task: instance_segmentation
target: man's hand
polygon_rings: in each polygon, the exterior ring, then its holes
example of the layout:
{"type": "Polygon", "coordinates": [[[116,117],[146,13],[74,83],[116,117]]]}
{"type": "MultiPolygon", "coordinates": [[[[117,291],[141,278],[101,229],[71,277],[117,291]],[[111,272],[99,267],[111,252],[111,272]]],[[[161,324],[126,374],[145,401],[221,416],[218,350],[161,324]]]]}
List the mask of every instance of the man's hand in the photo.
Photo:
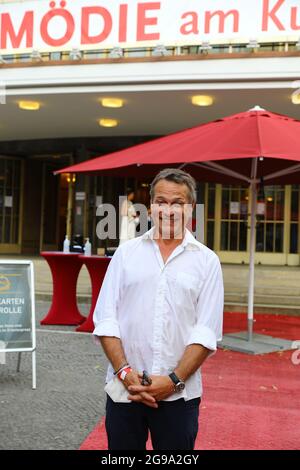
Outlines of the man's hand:
{"type": "MultiPolygon", "coordinates": [[[[157,401],[163,400],[167,398],[174,393],[174,385],[172,381],[169,376],[151,376],[152,384],[148,386],[144,386],[135,384],[130,385],[128,388],[130,394],[128,397],[128,399],[134,402],[140,402],[141,395],[145,393],[153,398],[157,401]]],[[[143,375],[139,375],[140,379],[143,375]]]]}
{"type": "Polygon", "coordinates": [[[158,408],[158,405],[154,397],[146,391],[144,390],[146,387],[141,386],[141,382],[140,380],[142,376],[142,375],[137,372],[133,370],[132,372],[127,373],[124,381],[123,382],[126,388],[131,392],[130,388],[134,386],[142,388],[143,389],[139,391],[139,393],[133,395],[134,392],[128,396],[130,400],[132,395],[136,398],[133,401],[142,403],[150,407],[154,408],[158,408]]]}

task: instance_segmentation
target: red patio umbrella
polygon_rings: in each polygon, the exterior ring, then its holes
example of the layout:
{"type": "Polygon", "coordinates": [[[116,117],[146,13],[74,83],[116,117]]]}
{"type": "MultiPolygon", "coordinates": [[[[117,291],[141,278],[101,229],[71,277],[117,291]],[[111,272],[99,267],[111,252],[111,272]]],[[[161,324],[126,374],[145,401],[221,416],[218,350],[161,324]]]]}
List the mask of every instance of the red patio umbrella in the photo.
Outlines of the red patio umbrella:
{"type": "MultiPolygon", "coordinates": [[[[289,160],[300,161],[300,121],[286,116],[269,112],[257,107],[252,110],[227,117],[185,130],[119,151],[92,159],[57,171],[56,174],[69,172],[80,173],[108,172],[115,175],[133,173],[137,175],[145,173],[151,175],[163,165],[185,164],[186,168],[197,163],[201,163],[201,176],[210,174],[210,178],[215,180],[217,176],[211,177],[212,167],[218,168],[210,162],[222,160],[222,176],[226,180],[223,168],[227,168],[226,176],[239,181],[248,181],[251,172],[252,158],[265,157],[264,163],[257,166],[257,177],[265,176],[265,180],[278,183],[283,174],[273,174],[290,166],[289,160]],[[142,165],[146,166],[142,170],[138,170],[142,165]]],[[[298,180],[291,177],[288,182],[298,180]]]]}
{"type": "Polygon", "coordinates": [[[248,303],[248,340],[252,341],[253,325],[254,272],[255,238],[255,226],[257,191],[257,184],[262,180],[270,184],[285,184],[300,183],[300,121],[287,116],[269,112],[257,106],[251,110],[220,119],[185,130],[119,151],[59,170],[55,173],[97,173],[115,175],[135,175],[152,176],[163,167],[170,166],[179,166],[204,181],[227,182],[233,183],[242,182],[249,185],[251,197],[251,224],[248,303]]]}

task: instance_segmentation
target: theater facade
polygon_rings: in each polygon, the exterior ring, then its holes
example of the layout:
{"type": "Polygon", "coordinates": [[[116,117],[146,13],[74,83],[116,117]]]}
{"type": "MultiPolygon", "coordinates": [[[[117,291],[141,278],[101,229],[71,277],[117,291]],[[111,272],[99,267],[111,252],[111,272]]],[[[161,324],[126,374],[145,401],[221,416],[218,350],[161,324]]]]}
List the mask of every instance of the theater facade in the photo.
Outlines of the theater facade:
{"type": "MultiPolygon", "coordinates": [[[[127,187],[134,187],[136,202],[149,204],[148,194],[150,179],[114,178],[100,175],[90,176],[66,174],[54,177],[55,170],[180,130],[259,106],[268,110],[300,119],[300,8],[297,0],[213,0],[164,0],[151,2],[143,0],[100,0],[46,1],[42,0],[0,1],[0,254],[37,254],[42,250],[61,250],[65,234],[90,237],[94,250],[104,245],[117,246],[118,240],[99,241],[96,236],[97,206],[102,202],[118,203],[118,196],[124,195],[127,187]]],[[[216,184],[198,180],[198,201],[205,204],[205,243],[216,251],[224,263],[249,263],[249,196],[247,187],[216,184]]],[[[256,244],[256,263],[299,266],[300,232],[300,180],[299,184],[282,186],[265,186],[259,197],[256,244]]]]}

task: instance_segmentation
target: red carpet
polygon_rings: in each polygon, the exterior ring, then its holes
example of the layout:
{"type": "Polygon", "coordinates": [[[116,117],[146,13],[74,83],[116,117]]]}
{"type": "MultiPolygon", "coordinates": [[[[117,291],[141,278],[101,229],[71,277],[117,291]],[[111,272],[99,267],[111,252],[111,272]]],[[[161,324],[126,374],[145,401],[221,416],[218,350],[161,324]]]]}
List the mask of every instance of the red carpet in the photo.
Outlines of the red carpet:
{"type": "MultiPolygon", "coordinates": [[[[230,351],[219,350],[216,354],[205,363],[202,369],[204,389],[204,395],[200,409],[199,430],[195,449],[285,449],[300,450],[300,397],[299,393],[300,381],[300,365],[293,365],[291,359],[292,351],[274,353],[265,355],[252,356],[230,351]]],[[[255,332],[293,340],[300,340],[300,318],[278,315],[261,315],[256,315],[255,332]]],[[[96,427],[82,444],[80,450],[98,450],[107,449],[107,442],[104,425],[104,418],[96,427]]],[[[225,313],[224,333],[245,330],[247,323],[245,314],[235,313],[225,313]]]]}

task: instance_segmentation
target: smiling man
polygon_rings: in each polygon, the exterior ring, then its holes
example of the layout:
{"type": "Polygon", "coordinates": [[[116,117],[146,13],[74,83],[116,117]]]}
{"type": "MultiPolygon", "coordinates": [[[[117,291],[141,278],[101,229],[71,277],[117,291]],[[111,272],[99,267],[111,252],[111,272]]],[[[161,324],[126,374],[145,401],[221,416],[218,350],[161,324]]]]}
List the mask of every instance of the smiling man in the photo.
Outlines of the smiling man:
{"type": "Polygon", "coordinates": [[[222,336],[223,302],[223,282],[219,259],[213,252],[195,239],[186,227],[190,219],[196,200],[195,180],[183,170],[169,168],[162,171],[156,176],[151,185],[151,210],[154,226],[143,235],[125,243],[117,249],[110,264],[102,286],[94,313],[95,335],[99,338],[110,363],[107,374],[107,382],[116,381],[126,393],[126,398],[114,401],[107,395],[106,416],[106,428],[110,450],[144,450],[150,429],[153,448],[157,450],[193,450],[198,429],[199,406],[202,394],[201,366],[207,357],[217,349],[217,343],[222,336]],[[143,370],[151,376],[148,385],[142,375],[143,370]]]}

